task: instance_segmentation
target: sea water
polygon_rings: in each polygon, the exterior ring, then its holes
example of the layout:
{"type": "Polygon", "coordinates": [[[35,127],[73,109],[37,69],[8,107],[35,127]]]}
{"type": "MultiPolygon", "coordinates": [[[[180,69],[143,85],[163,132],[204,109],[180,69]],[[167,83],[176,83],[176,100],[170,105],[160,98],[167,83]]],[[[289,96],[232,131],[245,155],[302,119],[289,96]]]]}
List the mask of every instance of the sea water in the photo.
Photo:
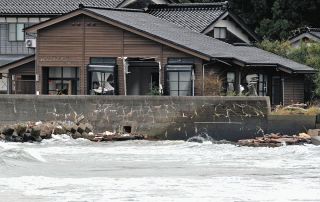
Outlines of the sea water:
{"type": "Polygon", "coordinates": [[[65,134],[39,143],[8,143],[0,142],[0,202],[29,201],[33,202],[42,201],[151,201],[293,201],[320,201],[320,147],[311,145],[299,146],[284,146],[276,148],[262,148],[240,147],[229,144],[212,144],[208,140],[201,143],[178,141],[140,141],[96,143],[81,139],[74,140],[65,134]]]}

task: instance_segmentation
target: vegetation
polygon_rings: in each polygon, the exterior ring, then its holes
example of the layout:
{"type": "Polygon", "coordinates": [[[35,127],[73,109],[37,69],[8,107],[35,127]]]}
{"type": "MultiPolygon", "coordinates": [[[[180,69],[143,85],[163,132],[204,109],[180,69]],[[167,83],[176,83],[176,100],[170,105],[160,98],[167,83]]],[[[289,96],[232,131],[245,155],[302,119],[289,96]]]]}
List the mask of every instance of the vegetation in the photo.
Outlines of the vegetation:
{"type": "Polygon", "coordinates": [[[148,95],[155,96],[161,96],[161,94],[158,86],[154,85],[151,86],[153,87],[151,87],[149,92],[148,95]]]}
{"type": "MultiPolygon", "coordinates": [[[[229,0],[231,11],[240,16],[251,29],[256,31],[262,38],[272,40],[280,40],[287,39],[291,31],[297,28],[305,26],[320,27],[319,15],[320,7],[320,0],[247,0],[229,0]]],[[[187,3],[185,2],[200,3],[219,2],[224,0],[177,0],[180,2],[187,3]]]]}
{"type": "Polygon", "coordinates": [[[198,86],[203,86],[204,95],[209,96],[221,96],[223,91],[223,80],[220,79],[220,77],[212,74],[213,75],[208,74],[204,79],[203,83],[202,85],[202,80],[199,80],[198,86]]]}
{"type": "Polygon", "coordinates": [[[302,43],[300,48],[292,48],[287,41],[273,41],[265,40],[260,43],[256,45],[263,49],[293,60],[300,63],[305,64],[314,68],[319,71],[309,79],[312,79],[315,86],[314,93],[313,97],[314,96],[320,97],[320,43],[302,43]]]}
{"type": "Polygon", "coordinates": [[[312,106],[306,109],[299,107],[294,107],[290,106],[284,107],[279,105],[275,110],[273,110],[271,114],[274,115],[307,115],[314,116],[320,114],[320,108],[316,106],[312,106]]]}

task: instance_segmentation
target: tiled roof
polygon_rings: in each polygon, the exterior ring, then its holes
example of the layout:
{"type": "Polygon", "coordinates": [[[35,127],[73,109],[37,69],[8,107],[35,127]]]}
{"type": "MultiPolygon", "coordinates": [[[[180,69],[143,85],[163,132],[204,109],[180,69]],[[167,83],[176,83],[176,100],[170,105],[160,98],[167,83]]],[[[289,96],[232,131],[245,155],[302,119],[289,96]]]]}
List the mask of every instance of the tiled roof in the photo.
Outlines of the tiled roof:
{"type": "Polygon", "coordinates": [[[305,33],[309,33],[315,37],[319,38],[320,40],[320,28],[302,27],[304,28],[299,28],[293,31],[291,35],[290,39],[292,39],[300,35],[305,33]]]}
{"type": "Polygon", "coordinates": [[[6,65],[13,62],[21,59],[27,56],[28,55],[0,55],[0,67],[4,65],[6,65]]]}
{"type": "Polygon", "coordinates": [[[148,34],[154,36],[171,43],[184,48],[208,57],[211,58],[222,58],[239,60],[247,64],[263,65],[268,64],[278,65],[296,72],[313,72],[314,69],[305,65],[300,64],[293,61],[254,47],[239,46],[235,46],[194,31],[185,28],[172,23],[150,15],[144,12],[106,9],[86,8],[84,10],[94,13],[107,19],[148,34]]]}
{"type": "Polygon", "coordinates": [[[316,37],[320,39],[320,28],[318,32],[314,31],[309,32],[316,37]]]}
{"type": "Polygon", "coordinates": [[[250,65],[268,65],[274,64],[289,70],[296,72],[314,71],[314,69],[308,66],[298,63],[294,61],[269,52],[263,50],[252,46],[237,46],[234,51],[235,55],[235,59],[237,59],[246,63],[250,65]]]}
{"type": "Polygon", "coordinates": [[[151,5],[147,11],[150,14],[155,16],[172,22],[176,24],[190,29],[194,31],[201,32],[205,30],[208,26],[218,19],[221,15],[227,11],[228,6],[227,2],[222,2],[218,3],[202,3],[198,4],[194,3],[190,4],[181,4],[151,5]]]}
{"type": "Polygon", "coordinates": [[[0,0],[0,15],[24,15],[22,14],[35,15],[39,14],[46,15],[57,15],[66,13],[76,9],[80,6],[78,5],[81,4],[88,6],[110,7],[114,8],[124,1],[122,0],[0,0]]]}

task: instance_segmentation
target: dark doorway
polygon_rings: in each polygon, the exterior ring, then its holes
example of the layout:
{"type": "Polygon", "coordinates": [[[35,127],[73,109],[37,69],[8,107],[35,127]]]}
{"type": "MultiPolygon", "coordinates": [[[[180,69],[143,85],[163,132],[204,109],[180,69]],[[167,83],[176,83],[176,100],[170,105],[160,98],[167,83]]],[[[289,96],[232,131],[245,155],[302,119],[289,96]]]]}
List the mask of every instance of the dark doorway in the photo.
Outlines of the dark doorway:
{"type": "Polygon", "coordinates": [[[280,76],[273,76],[272,79],[272,92],[271,99],[272,105],[279,105],[284,103],[282,103],[283,101],[282,84],[282,80],[280,76]]]}
{"type": "Polygon", "coordinates": [[[133,60],[129,60],[128,63],[128,68],[126,74],[126,81],[127,95],[151,95],[158,94],[159,90],[159,63],[154,61],[154,59],[145,59],[147,60],[140,59],[137,59],[133,60]]]}

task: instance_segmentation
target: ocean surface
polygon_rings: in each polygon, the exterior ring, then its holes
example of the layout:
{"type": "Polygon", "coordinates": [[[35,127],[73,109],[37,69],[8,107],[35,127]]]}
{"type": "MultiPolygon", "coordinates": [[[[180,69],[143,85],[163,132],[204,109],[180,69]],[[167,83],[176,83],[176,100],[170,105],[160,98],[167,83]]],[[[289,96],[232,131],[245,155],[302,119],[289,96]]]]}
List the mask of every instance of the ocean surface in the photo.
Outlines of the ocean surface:
{"type": "Polygon", "coordinates": [[[44,201],[89,201],[152,201],[247,201],[320,201],[320,147],[311,145],[301,146],[284,146],[277,148],[261,148],[239,147],[228,144],[212,144],[209,140],[201,143],[178,141],[139,141],[104,143],[96,143],[81,139],[74,140],[63,134],[37,144],[25,143],[8,143],[0,142],[0,202],[29,201],[33,202],[44,201]]]}

